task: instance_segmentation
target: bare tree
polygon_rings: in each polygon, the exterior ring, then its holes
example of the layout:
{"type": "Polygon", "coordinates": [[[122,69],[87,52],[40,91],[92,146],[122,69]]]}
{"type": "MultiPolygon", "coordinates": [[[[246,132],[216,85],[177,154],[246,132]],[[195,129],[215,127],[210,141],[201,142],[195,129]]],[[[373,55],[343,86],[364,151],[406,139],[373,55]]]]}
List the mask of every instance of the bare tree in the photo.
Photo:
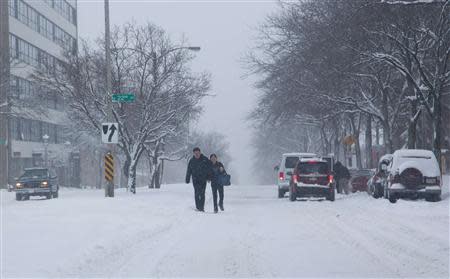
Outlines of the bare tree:
{"type": "MultiPolygon", "coordinates": [[[[113,115],[115,120],[119,125],[119,147],[125,157],[124,172],[128,179],[127,187],[135,194],[136,188],[136,169],[142,155],[146,149],[146,144],[161,142],[164,138],[176,132],[180,121],[186,120],[189,111],[198,109],[199,100],[208,92],[210,85],[208,74],[193,74],[189,68],[189,61],[193,58],[182,45],[174,45],[163,30],[151,24],[140,26],[133,24],[127,24],[123,26],[114,28],[111,36],[113,69],[113,94],[128,92],[134,93],[137,102],[127,104],[121,103],[113,105],[113,115]]],[[[78,56],[67,56],[67,63],[59,63],[60,70],[47,74],[43,72],[35,75],[35,79],[48,87],[58,91],[70,100],[71,114],[72,119],[78,123],[81,129],[89,130],[93,135],[100,136],[101,122],[106,122],[106,114],[107,103],[111,101],[112,96],[106,95],[104,75],[105,63],[103,56],[103,44],[99,39],[96,47],[90,47],[87,43],[82,44],[78,56]]]]}

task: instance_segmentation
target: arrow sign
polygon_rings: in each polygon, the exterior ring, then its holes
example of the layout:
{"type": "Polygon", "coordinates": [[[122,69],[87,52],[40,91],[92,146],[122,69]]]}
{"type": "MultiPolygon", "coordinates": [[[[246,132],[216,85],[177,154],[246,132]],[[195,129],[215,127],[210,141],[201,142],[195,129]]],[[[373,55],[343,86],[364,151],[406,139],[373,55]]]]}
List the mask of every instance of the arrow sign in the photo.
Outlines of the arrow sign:
{"type": "Polygon", "coordinates": [[[102,142],[108,144],[118,144],[118,123],[102,123],[102,142]]]}
{"type": "Polygon", "coordinates": [[[111,142],[112,142],[112,140],[114,136],[117,133],[115,133],[117,129],[116,126],[117,125],[111,125],[109,129],[110,133],[109,134],[108,141],[111,142]]]}

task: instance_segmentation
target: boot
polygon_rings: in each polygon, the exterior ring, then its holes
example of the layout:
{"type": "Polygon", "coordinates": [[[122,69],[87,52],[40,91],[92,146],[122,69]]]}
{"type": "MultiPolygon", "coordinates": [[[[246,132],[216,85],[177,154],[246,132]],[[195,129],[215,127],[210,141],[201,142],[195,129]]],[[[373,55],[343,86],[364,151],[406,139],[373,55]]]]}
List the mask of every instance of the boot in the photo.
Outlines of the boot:
{"type": "Polygon", "coordinates": [[[219,206],[221,211],[225,211],[224,210],[223,204],[220,204],[219,206]]]}
{"type": "Polygon", "coordinates": [[[216,205],[214,208],[214,213],[218,213],[218,209],[216,205]]]}

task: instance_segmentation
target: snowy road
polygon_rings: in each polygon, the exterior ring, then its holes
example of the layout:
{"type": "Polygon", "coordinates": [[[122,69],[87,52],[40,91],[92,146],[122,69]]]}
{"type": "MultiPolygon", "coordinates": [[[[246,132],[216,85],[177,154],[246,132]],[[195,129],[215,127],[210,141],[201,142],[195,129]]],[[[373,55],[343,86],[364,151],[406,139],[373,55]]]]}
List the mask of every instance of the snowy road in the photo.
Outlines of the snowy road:
{"type": "Polygon", "coordinates": [[[400,201],[394,205],[383,199],[375,200],[363,193],[347,196],[338,196],[335,203],[315,200],[291,202],[277,199],[274,186],[234,186],[226,190],[225,213],[211,214],[211,200],[206,203],[207,213],[193,212],[192,185],[168,185],[158,191],[142,190],[135,196],[119,191],[114,199],[104,199],[100,190],[64,190],[57,200],[35,200],[16,202],[12,193],[2,192],[1,202],[2,214],[2,277],[232,277],[449,277],[449,204],[448,189],[449,181],[447,176],[445,200],[436,204],[423,201],[400,201]]]}

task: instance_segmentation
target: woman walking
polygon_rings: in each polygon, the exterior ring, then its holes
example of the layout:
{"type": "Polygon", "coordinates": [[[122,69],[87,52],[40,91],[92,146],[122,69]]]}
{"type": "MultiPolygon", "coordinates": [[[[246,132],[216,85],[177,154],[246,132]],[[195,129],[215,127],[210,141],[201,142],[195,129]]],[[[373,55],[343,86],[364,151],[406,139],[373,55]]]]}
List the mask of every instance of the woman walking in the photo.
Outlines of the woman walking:
{"type": "Polygon", "coordinates": [[[217,155],[215,154],[211,154],[210,157],[213,173],[211,180],[211,185],[213,196],[214,208],[214,212],[217,213],[218,211],[218,206],[222,212],[224,210],[223,202],[224,198],[224,186],[221,181],[220,176],[226,173],[225,169],[222,163],[218,161],[217,155]],[[217,195],[219,192],[219,203],[217,203],[217,195]]]}

